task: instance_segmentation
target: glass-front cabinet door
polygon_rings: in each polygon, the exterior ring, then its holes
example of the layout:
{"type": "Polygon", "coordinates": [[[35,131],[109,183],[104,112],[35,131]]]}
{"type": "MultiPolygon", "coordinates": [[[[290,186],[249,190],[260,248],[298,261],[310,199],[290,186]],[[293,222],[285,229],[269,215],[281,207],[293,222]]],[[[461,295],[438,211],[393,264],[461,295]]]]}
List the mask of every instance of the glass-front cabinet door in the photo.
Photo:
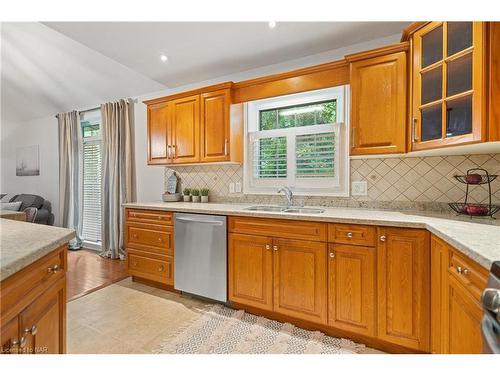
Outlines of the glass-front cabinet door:
{"type": "Polygon", "coordinates": [[[483,22],[431,22],[413,34],[413,80],[412,149],[417,150],[447,146],[483,140],[486,135],[486,122],[483,118],[485,114],[483,107],[485,100],[483,77],[485,69],[484,47],[485,27],[483,22]]]}

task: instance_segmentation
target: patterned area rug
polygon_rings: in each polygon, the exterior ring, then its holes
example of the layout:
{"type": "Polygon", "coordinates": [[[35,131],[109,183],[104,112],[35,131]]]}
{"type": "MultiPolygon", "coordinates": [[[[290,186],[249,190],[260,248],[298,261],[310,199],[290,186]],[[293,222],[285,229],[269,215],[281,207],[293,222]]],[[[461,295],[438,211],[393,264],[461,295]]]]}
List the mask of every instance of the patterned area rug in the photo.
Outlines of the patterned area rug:
{"type": "Polygon", "coordinates": [[[313,332],[298,328],[289,323],[283,323],[246,313],[242,310],[237,311],[221,305],[215,305],[193,321],[183,330],[173,337],[166,339],[155,353],[183,354],[279,354],[355,354],[362,350],[365,346],[346,339],[330,337],[318,331],[313,332]]]}

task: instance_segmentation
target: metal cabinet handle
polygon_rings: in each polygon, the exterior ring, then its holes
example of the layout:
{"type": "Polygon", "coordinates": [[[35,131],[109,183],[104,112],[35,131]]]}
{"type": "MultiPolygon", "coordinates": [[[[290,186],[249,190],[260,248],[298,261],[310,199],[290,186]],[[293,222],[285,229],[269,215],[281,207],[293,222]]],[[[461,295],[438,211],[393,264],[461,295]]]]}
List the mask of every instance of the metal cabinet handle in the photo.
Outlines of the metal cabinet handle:
{"type": "Polygon", "coordinates": [[[351,139],[351,144],[353,148],[356,147],[355,138],[355,127],[352,127],[351,135],[352,141],[351,139]]]}
{"type": "Polygon", "coordinates": [[[462,274],[463,270],[462,271],[462,267],[458,266],[457,265],[456,270],[458,274],[462,274]]]}
{"type": "Polygon", "coordinates": [[[278,250],[278,246],[276,245],[274,245],[273,248],[274,251],[277,251],[278,250]]]}
{"type": "Polygon", "coordinates": [[[19,346],[19,348],[24,348],[26,345],[26,337],[24,336],[22,336],[20,340],[14,339],[11,342],[11,348],[14,347],[19,346]]]}
{"type": "Polygon", "coordinates": [[[167,145],[167,159],[171,159],[171,145],[167,145]]]}
{"type": "Polygon", "coordinates": [[[26,333],[24,334],[32,334],[30,335],[35,336],[37,333],[37,326],[33,324],[31,328],[25,328],[24,332],[26,333]]]}
{"type": "Polygon", "coordinates": [[[227,156],[228,154],[228,141],[226,138],[224,141],[224,155],[227,156]]]}
{"type": "Polygon", "coordinates": [[[412,134],[413,142],[418,142],[417,133],[417,118],[413,118],[412,125],[412,134]]]}
{"type": "Polygon", "coordinates": [[[347,235],[348,238],[352,238],[353,237],[353,233],[352,232],[348,232],[347,235]]]}
{"type": "Polygon", "coordinates": [[[381,242],[385,242],[386,241],[386,237],[387,236],[384,235],[380,236],[380,240],[381,242]]]}
{"type": "Polygon", "coordinates": [[[158,269],[159,272],[163,272],[164,268],[162,264],[158,269]]]}
{"type": "Polygon", "coordinates": [[[460,274],[467,275],[469,274],[469,270],[466,268],[462,268],[461,266],[457,266],[456,269],[457,273],[460,274]]]}
{"type": "Polygon", "coordinates": [[[268,244],[266,244],[265,247],[266,250],[270,250],[271,248],[272,247],[268,244]]]}
{"type": "Polygon", "coordinates": [[[176,145],[172,145],[173,157],[174,158],[176,158],[176,145]]]}
{"type": "Polygon", "coordinates": [[[54,273],[54,274],[58,272],[59,271],[59,267],[56,263],[55,265],[48,267],[47,271],[50,275],[50,273],[54,273]]]}
{"type": "Polygon", "coordinates": [[[158,238],[158,242],[162,242],[162,238],[158,238]]]}
{"type": "Polygon", "coordinates": [[[330,258],[334,258],[335,256],[334,252],[330,252],[329,254],[330,258]]]}

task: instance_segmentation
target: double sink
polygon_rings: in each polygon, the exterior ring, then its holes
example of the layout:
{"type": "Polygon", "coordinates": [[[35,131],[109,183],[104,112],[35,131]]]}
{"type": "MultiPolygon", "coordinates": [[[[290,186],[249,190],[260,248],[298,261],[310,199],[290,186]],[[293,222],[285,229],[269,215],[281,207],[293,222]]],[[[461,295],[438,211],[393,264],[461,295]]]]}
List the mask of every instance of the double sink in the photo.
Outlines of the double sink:
{"type": "Polygon", "coordinates": [[[274,212],[285,213],[293,213],[314,214],[321,214],[326,210],[319,208],[298,207],[290,206],[292,207],[283,206],[261,205],[252,206],[245,209],[245,210],[254,211],[274,212]]]}

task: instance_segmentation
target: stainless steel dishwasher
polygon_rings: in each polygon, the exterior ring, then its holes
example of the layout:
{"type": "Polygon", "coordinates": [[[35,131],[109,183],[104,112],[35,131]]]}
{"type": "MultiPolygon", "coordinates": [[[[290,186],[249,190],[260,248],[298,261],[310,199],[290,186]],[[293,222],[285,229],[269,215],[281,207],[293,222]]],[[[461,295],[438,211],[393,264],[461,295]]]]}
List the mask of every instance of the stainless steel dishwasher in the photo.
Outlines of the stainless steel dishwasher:
{"type": "Polygon", "coordinates": [[[175,252],[174,261],[174,283],[176,289],[196,295],[223,302],[227,302],[227,246],[226,217],[210,215],[175,213],[174,239],[175,252]]]}

